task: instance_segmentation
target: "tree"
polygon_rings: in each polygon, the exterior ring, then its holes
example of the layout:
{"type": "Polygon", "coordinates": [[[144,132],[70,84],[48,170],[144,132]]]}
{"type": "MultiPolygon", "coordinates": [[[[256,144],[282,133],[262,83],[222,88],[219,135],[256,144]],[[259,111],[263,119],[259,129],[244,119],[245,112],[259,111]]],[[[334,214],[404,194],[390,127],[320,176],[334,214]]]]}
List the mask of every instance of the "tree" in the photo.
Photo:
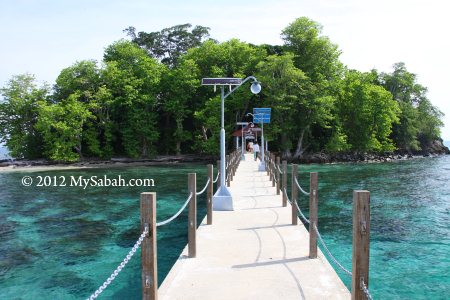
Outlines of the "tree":
{"type": "Polygon", "coordinates": [[[397,102],[392,99],[392,95],[382,87],[371,83],[373,79],[370,73],[361,73],[357,71],[349,71],[346,75],[342,92],[336,104],[338,113],[339,122],[342,126],[343,132],[347,138],[352,150],[359,151],[393,151],[395,147],[390,138],[393,124],[398,122],[398,116],[400,110],[397,102]]]}
{"type": "Polygon", "coordinates": [[[112,121],[110,117],[111,111],[111,95],[103,80],[103,70],[98,67],[95,61],[89,60],[77,62],[71,66],[62,70],[56,80],[56,84],[54,87],[54,93],[52,98],[55,103],[60,103],[66,101],[69,97],[73,97],[84,104],[86,109],[90,111],[91,117],[85,120],[83,126],[82,143],[83,155],[106,158],[111,157],[113,153],[112,125],[112,121]]]}
{"type": "Polygon", "coordinates": [[[190,24],[183,24],[167,28],[164,29],[158,32],[152,32],[148,33],[144,32],[138,32],[136,35],[136,29],[131,26],[124,30],[134,43],[145,49],[150,56],[159,60],[163,63],[170,67],[176,66],[180,56],[188,51],[188,49],[200,46],[203,40],[208,37],[210,28],[201,26],[195,26],[190,32],[189,29],[193,26],[190,24]]]}
{"type": "Polygon", "coordinates": [[[0,105],[0,142],[5,142],[8,149],[12,157],[32,159],[42,157],[42,137],[35,127],[38,119],[38,101],[45,101],[50,90],[46,84],[41,87],[36,86],[34,75],[26,74],[12,77],[4,88],[0,89],[1,93],[4,98],[0,105]]]}
{"type": "MultiPolygon", "coordinates": [[[[283,152],[283,157],[292,157],[291,150],[299,137],[300,143],[302,143],[305,132],[317,116],[314,114],[320,110],[309,101],[314,100],[311,96],[311,84],[303,71],[295,67],[293,62],[294,56],[291,52],[280,56],[274,55],[269,56],[257,65],[258,71],[257,78],[264,83],[264,96],[267,100],[265,104],[270,107],[273,107],[273,111],[270,129],[270,133],[274,136],[280,136],[280,148],[283,152]]],[[[297,153],[297,158],[303,153],[297,153]]]]}
{"type": "Polygon", "coordinates": [[[328,135],[327,131],[333,130],[329,123],[333,120],[330,111],[337,96],[339,86],[343,76],[344,69],[342,64],[339,60],[340,52],[335,44],[331,43],[327,36],[322,36],[322,26],[316,22],[304,17],[297,19],[286,27],[282,32],[285,50],[294,54],[293,60],[294,66],[303,72],[308,79],[309,84],[308,103],[307,109],[300,112],[299,117],[309,116],[309,126],[305,126],[304,130],[297,132],[297,142],[294,157],[299,157],[305,149],[303,145],[305,134],[308,133],[313,137],[315,151],[324,147],[327,141],[320,137],[328,135]]]}
{"type": "Polygon", "coordinates": [[[407,70],[406,65],[401,62],[393,65],[394,71],[391,73],[380,73],[380,83],[392,94],[394,99],[398,102],[401,110],[400,118],[400,122],[394,125],[392,137],[397,144],[399,148],[409,152],[416,151],[421,149],[425,150],[433,141],[439,137],[440,129],[443,125],[441,119],[443,116],[442,112],[431,104],[426,95],[427,89],[423,86],[417,83],[417,76],[407,70]]]}
{"type": "Polygon", "coordinates": [[[154,59],[150,58],[143,49],[130,42],[122,40],[111,45],[105,50],[104,59],[106,66],[104,77],[105,83],[113,100],[112,107],[113,118],[117,128],[121,144],[127,156],[132,157],[147,157],[156,151],[154,144],[158,141],[159,135],[159,128],[157,127],[158,113],[158,101],[157,97],[160,91],[160,80],[165,68],[154,59]]]}
{"type": "MultiPolygon", "coordinates": [[[[235,77],[244,78],[250,75],[254,75],[256,71],[256,64],[266,56],[265,50],[259,47],[255,47],[233,38],[232,40],[219,44],[211,40],[206,41],[199,47],[190,49],[187,54],[182,57],[182,60],[192,60],[196,64],[199,71],[198,75],[198,79],[206,77],[235,77]]],[[[197,90],[196,95],[189,100],[189,107],[192,108],[194,116],[195,139],[194,149],[202,152],[213,153],[218,153],[219,147],[220,117],[220,93],[216,92],[210,87],[202,87],[197,90]]],[[[251,94],[249,89],[241,88],[225,100],[225,127],[226,132],[232,132],[235,128],[236,121],[242,121],[251,104],[258,97],[251,94]]],[[[229,138],[231,142],[231,135],[229,138]]]]}
{"type": "Polygon", "coordinates": [[[181,152],[181,144],[192,139],[192,134],[188,131],[184,129],[184,121],[190,116],[192,119],[192,111],[189,105],[189,100],[194,97],[198,87],[200,86],[199,73],[198,67],[192,59],[185,59],[173,69],[163,74],[161,82],[161,93],[162,109],[166,114],[166,136],[164,144],[168,151],[172,143],[170,141],[175,140],[175,150],[178,156],[181,152]]]}
{"type": "Polygon", "coordinates": [[[61,102],[54,104],[48,103],[44,101],[39,101],[39,118],[36,127],[42,134],[45,144],[45,153],[50,160],[69,162],[78,161],[82,156],[82,141],[83,127],[85,123],[92,115],[85,104],[78,99],[82,96],[76,93],[72,93],[68,98],[61,102]]]}
{"type": "Polygon", "coordinates": [[[287,51],[291,52],[295,55],[294,59],[296,67],[300,69],[310,78],[313,83],[321,85],[323,89],[328,86],[326,81],[332,81],[341,77],[343,70],[342,64],[339,60],[340,52],[337,45],[333,44],[326,36],[321,36],[322,30],[322,26],[318,23],[305,17],[300,17],[286,27],[282,32],[282,38],[287,51]]]}

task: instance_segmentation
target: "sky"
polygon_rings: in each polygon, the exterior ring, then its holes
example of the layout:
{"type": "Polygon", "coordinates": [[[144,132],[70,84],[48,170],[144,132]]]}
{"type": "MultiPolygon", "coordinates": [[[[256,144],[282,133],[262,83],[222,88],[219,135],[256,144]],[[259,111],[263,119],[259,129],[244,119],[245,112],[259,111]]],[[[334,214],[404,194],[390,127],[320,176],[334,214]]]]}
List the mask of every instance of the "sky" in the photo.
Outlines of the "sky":
{"type": "Polygon", "coordinates": [[[53,84],[61,70],[81,60],[90,59],[101,61],[105,47],[122,38],[127,38],[123,30],[131,25],[138,31],[152,32],[176,25],[188,23],[210,27],[210,36],[222,42],[234,38],[254,44],[282,44],[281,31],[297,18],[305,16],[323,25],[323,34],[336,44],[342,52],[340,59],[348,68],[363,71],[375,69],[381,72],[391,72],[393,63],[404,62],[409,72],[417,74],[418,82],[428,88],[428,99],[445,114],[441,137],[450,142],[450,82],[448,74],[450,70],[450,40],[447,32],[450,27],[450,3],[445,0],[376,0],[281,0],[237,1],[173,0],[167,1],[131,0],[0,0],[0,87],[5,85],[12,76],[25,73],[33,73],[38,81],[53,84]]]}

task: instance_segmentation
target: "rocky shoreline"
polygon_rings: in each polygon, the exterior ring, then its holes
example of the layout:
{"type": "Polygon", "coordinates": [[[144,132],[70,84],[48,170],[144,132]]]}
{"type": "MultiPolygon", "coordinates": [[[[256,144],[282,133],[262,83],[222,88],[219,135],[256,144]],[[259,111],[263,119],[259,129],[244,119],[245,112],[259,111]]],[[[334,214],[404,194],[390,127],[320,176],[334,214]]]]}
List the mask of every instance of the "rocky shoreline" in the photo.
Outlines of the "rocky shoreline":
{"type": "MultiPolygon", "coordinates": [[[[170,165],[184,163],[215,163],[219,157],[210,155],[192,154],[185,154],[181,155],[163,155],[148,159],[134,159],[121,157],[108,160],[91,159],[87,159],[74,163],[60,163],[43,159],[37,160],[20,160],[6,159],[0,160],[0,170],[23,170],[35,168],[91,168],[112,167],[135,166],[166,165],[170,165]]],[[[415,152],[399,151],[387,153],[328,153],[324,152],[310,153],[305,153],[298,159],[287,159],[291,162],[306,164],[315,163],[352,163],[363,162],[368,163],[381,162],[385,162],[397,160],[403,160],[420,157],[432,157],[450,154],[450,150],[439,141],[435,141],[429,148],[421,152],[415,152]]]]}
{"type": "Polygon", "coordinates": [[[215,161],[215,157],[208,155],[199,155],[188,154],[184,155],[169,155],[159,156],[149,159],[135,159],[119,157],[121,158],[111,158],[110,160],[86,159],[79,162],[72,163],[56,162],[43,159],[35,160],[24,160],[6,159],[0,160],[0,170],[5,169],[12,170],[17,169],[24,170],[34,168],[91,168],[114,167],[139,166],[162,165],[169,165],[183,163],[193,163],[210,162],[215,161]]]}
{"type": "Polygon", "coordinates": [[[442,141],[437,140],[430,145],[426,150],[418,152],[404,151],[400,151],[381,153],[328,153],[322,152],[305,154],[295,162],[304,163],[326,163],[349,162],[364,162],[368,163],[379,162],[386,162],[396,160],[403,160],[421,157],[433,157],[443,155],[449,155],[450,151],[449,148],[443,145],[442,141]]]}

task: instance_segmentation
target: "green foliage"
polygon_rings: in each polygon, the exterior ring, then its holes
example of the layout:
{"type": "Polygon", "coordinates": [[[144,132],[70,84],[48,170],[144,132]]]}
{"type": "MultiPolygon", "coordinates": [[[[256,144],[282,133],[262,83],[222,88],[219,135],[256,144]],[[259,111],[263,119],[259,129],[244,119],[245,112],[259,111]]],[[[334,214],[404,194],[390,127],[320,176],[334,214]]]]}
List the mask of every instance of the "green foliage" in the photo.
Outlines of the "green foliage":
{"type": "Polygon", "coordinates": [[[42,135],[34,128],[38,120],[38,101],[45,101],[50,89],[45,85],[41,87],[37,87],[35,81],[34,76],[27,74],[12,77],[5,87],[0,90],[1,94],[4,99],[0,104],[0,141],[5,143],[11,155],[16,158],[23,158],[32,159],[42,157],[42,135]]]}
{"type": "Polygon", "coordinates": [[[179,57],[190,49],[199,46],[204,38],[209,37],[209,27],[195,26],[190,33],[189,30],[192,26],[191,24],[183,24],[164,29],[158,32],[152,32],[148,33],[144,32],[138,32],[136,35],[136,29],[133,27],[129,27],[124,30],[132,39],[132,41],[147,51],[150,56],[160,60],[163,63],[171,67],[176,66],[179,57]]]}
{"type": "Polygon", "coordinates": [[[78,161],[82,156],[82,143],[83,126],[88,119],[93,117],[83,102],[79,101],[80,95],[76,94],[71,95],[63,101],[56,104],[49,104],[44,101],[39,102],[39,119],[35,127],[42,133],[45,144],[45,153],[50,160],[70,162],[78,161]]]}
{"type": "Polygon", "coordinates": [[[442,120],[443,114],[435,107],[431,104],[426,95],[428,89],[417,83],[417,76],[407,70],[404,63],[397,63],[393,65],[394,70],[392,74],[382,73],[380,76],[380,83],[392,94],[394,99],[398,102],[401,109],[400,122],[394,125],[393,134],[393,138],[397,143],[399,148],[409,151],[425,150],[440,134],[440,129],[443,125],[442,120]]]}
{"type": "Polygon", "coordinates": [[[397,116],[400,112],[397,102],[392,99],[392,95],[382,87],[371,83],[371,79],[370,74],[353,71],[349,71],[346,76],[342,92],[336,104],[340,123],[342,126],[343,133],[347,136],[348,142],[355,151],[393,151],[395,146],[390,138],[389,139],[392,129],[392,124],[398,122],[397,116]]]}
{"type": "Polygon", "coordinates": [[[155,152],[153,148],[159,137],[159,131],[157,125],[158,116],[157,107],[158,103],[157,98],[160,89],[159,85],[162,73],[164,72],[165,68],[155,60],[149,57],[145,52],[133,43],[125,41],[119,41],[108,47],[105,52],[104,59],[107,66],[105,72],[105,83],[113,98],[112,109],[113,118],[116,122],[123,147],[126,155],[134,158],[141,157],[147,157],[155,152]]]}
{"type": "Polygon", "coordinates": [[[0,102],[0,142],[5,142],[13,156],[19,158],[32,158],[45,157],[58,161],[77,161],[86,157],[109,158],[113,156],[148,157],[158,153],[176,153],[197,152],[218,155],[220,128],[220,91],[200,84],[202,77],[234,77],[245,78],[253,74],[262,83],[262,92],[256,96],[250,93],[247,83],[225,99],[225,126],[228,148],[233,148],[231,134],[236,128],[236,122],[253,120],[245,115],[255,107],[272,107],[272,123],[264,128],[266,140],[272,141],[271,150],[283,152],[284,157],[299,158],[306,151],[392,151],[396,148],[409,151],[425,150],[439,137],[443,114],[427,99],[425,87],[417,83],[416,75],[408,72],[404,63],[395,63],[393,73],[347,71],[339,60],[340,50],[322,32],[321,24],[304,17],[295,20],[282,31],[283,45],[253,45],[234,39],[221,43],[209,38],[209,27],[196,26],[191,30],[191,24],[179,25],[150,33],[138,32],[132,26],[125,30],[133,41],[120,40],[106,47],[102,64],[90,60],[77,62],[61,71],[51,94],[47,86],[37,87],[31,75],[14,76],[1,92],[4,99],[0,102]]]}

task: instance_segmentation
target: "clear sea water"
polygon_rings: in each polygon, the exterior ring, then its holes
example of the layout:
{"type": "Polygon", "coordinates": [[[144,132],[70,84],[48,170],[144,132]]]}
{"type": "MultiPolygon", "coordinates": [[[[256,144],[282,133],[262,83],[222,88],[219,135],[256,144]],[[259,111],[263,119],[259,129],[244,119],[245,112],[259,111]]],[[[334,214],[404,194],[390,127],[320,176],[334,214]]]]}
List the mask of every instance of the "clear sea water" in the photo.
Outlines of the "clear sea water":
{"type": "MultiPolygon", "coordinates": [[[[193,164],[171,166],[120,168],[21,173],[0,173],[0,299],[86,299],[106,279],[132,247],[139,235],[139,194],[144,191],[156,191],[158,200],[158,220],[163,220],[175,213],[187,197],[187,172],[197,172],[198,187],[202,188],[206,180],[206,166],[193,164]],[[23,187],[20,180],[24,176],[102,176],[106,174],[109,178],[119,174],[124,178],[154,178],[155,188],[88,188],[84,190],[78,187],[23,187]]],[[[450,156],[384,163],[364,164],[302,165],[299,180],[308,189],[308,171],[319,171],[319,229],[334,256],[351,271],[352,231],[352,191],[357,188],[371,191],[370,291],[375,299],[448,299],[450,291],[450,167],[450,156]]],[[[158,229],[158,260],[159,282],[161,283],[187,242],[187,216],[185,211],[176,221],[158,229]]],[[[116,279],[105,291],[105,299],[140,299],[140,253],[138,252],[116,279]]],[[[199,223],[205,214],[205,200],[202,195],[199,199],[199,223]]],[[[344,283],[350,288],[350,278],[336,268],[344,283]]],[[[298,202],[307,215],[307,199],[301,196],[298,202]]]]}

